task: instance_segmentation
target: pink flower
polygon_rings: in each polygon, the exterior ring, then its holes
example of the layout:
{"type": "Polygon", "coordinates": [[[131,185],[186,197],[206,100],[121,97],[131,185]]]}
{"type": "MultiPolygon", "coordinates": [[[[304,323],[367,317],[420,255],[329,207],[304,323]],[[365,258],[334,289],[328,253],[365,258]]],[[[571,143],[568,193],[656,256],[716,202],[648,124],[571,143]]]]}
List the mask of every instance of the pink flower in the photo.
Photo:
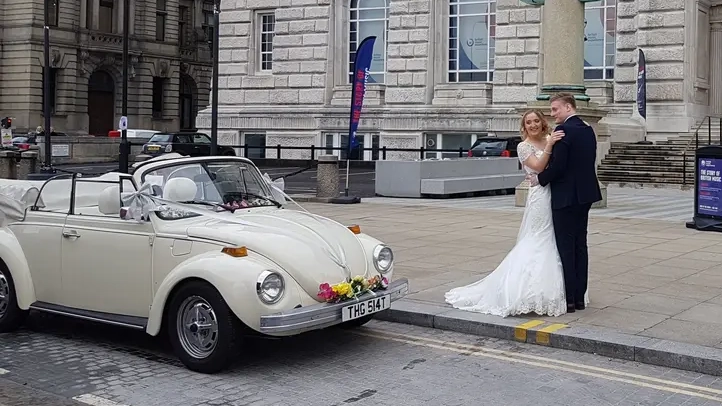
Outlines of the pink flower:
{"type": "Polygon", "coordinates": [[[331,287],[328,283],[324,283],[319,286],[319,288],[318,297],[324,300],[324,301],[328,301],[334,298],[336,295],[332,288],[331,287]]]}
{"type": "Polygon", "coordinates": [[[381,280],[381,285],[383,289],[387,288],[389,286],[389,282],[387,278],[385,277],[384,276],[381,280]]]}

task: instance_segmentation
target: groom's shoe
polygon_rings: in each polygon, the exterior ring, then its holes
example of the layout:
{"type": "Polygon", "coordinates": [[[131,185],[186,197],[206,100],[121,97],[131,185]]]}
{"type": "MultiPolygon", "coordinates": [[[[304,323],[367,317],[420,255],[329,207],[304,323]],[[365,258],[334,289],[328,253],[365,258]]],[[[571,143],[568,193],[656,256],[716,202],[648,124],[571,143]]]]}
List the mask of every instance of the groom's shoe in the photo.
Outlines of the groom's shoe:
{"type": "Polygon", "coordinates": [[[567,304],[567,313],[574,313],[576,308],[574,304],[567,304]]]}
{"type": "Polygon", "coordinates": [[[576,310],[584,310],[585,308],[585,304],[582,302],[578,302],[574,304],[576,305],[575,306],[576,310]]]}

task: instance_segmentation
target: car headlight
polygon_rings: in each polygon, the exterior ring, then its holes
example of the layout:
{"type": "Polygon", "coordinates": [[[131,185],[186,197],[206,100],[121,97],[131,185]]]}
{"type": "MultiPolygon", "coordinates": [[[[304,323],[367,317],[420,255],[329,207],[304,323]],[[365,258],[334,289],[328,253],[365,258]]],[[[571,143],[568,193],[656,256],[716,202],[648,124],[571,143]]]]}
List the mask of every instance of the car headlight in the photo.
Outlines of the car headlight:
{"type": "Polygon", "coordinates": [[[272,304],[278,302],[283,295],[285,288],[285,283],[283,278],[279,273],[268,270],[260,274],[257,280],[256,288],[259,299],[266,304],[272,304]]]}
{"type": "Polygon", "coordinates": [[[393,254],[392,250],[388,246],[382,245],[377,245],[373,252],[373,258],[374,264],[377,270],[382,273],[385,273],[389,271],[393,263],[393,254]]]}

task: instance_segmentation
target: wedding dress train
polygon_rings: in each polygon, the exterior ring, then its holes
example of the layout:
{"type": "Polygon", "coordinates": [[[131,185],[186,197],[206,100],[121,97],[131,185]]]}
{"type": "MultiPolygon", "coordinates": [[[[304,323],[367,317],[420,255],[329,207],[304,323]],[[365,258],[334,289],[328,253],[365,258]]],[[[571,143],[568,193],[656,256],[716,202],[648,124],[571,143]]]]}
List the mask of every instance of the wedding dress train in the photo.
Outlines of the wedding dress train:
{"type": "MultiPolygon", "coordinates": [[[[565,293],[562,264],[558,253],[552,220],[551,201],[551,191],[549,186],[543,187],[539,185],[528,188],[528,196],[516,244],[494,271],[482,279],[469,285],[455,288],[445,294],[446,302],[459,309],[506,317],[534,312],[540,315],[558,316],[566,313],[567,306],[565,293]]],[[[543,152],[525,141],[518,145],[519,160],[522,162],[532,154],[539,158],[543,152]]],[[[525,166],[524,169],[528,174],[537,172],[525,166]]],[[[589,304],[588,291],[584,300],[589,304]]]]}

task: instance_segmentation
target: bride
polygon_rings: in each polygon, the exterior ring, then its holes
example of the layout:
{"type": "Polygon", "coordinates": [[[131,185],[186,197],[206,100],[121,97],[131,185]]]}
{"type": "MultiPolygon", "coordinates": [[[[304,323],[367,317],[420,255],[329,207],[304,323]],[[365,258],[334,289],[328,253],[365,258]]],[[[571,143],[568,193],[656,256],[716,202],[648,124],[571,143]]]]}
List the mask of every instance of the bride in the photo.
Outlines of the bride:
{"type": "MultiPolygon", "coordinates": [[[[547,187],[537,186],[529,187],[526,205],[516,244],[493,272],[481,280],[466,286],[454,288],[445,294],[446,302],[459,309],[506,317],[534,312],[539,315],[559,316],[566,313],[567,309],[561,260],[558,253],[552,221],[551,202],[551,190],[547,187]]],[[[542,113],[537,110],[529,110],[522,116],[520,129],[523,141],[517,147],[518,157],[527,174],[536,174],[542,171],[548,164],[553,145],[565,135],[560,132],[549,135],[549,126],[542,113]]],[[[590,302],[585,294],[585,303],[590,302]]]]}

